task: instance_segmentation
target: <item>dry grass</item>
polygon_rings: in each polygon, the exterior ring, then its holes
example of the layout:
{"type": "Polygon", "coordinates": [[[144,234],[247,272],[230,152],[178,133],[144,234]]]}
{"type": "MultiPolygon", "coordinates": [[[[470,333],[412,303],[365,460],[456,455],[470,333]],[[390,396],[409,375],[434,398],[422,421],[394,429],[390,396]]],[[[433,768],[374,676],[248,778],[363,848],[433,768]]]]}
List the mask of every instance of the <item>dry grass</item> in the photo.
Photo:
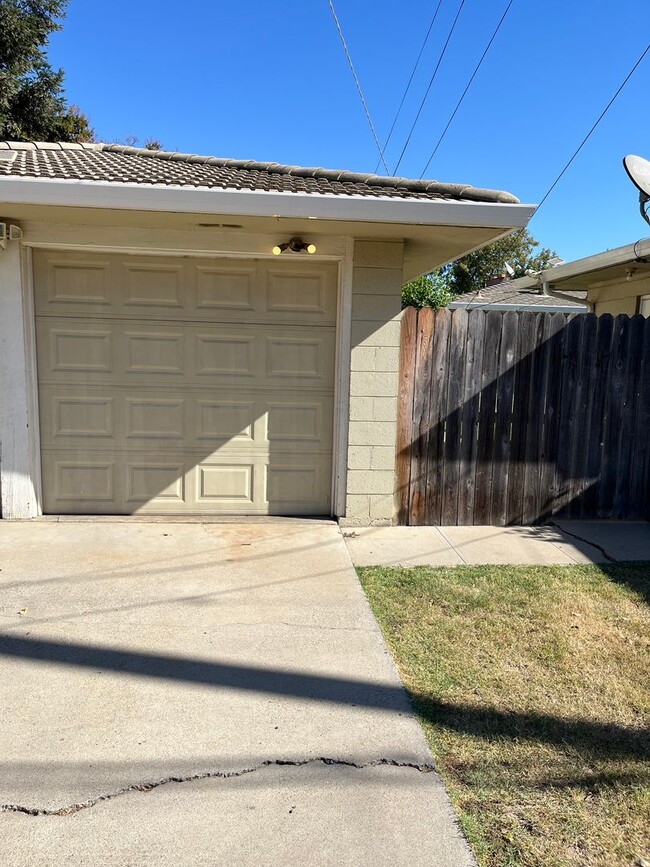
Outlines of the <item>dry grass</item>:
{"type": "Polygon", "coordinates": [[[360,578],[420,717],[440,771],[480,864],[486,867],[562,867],[566,865],[624,867],[650,859],[650,754],[647,725],[650,708],[650,564],[607,564],[600,567],[461,567],[454,569],[359,569],[360,578]]]}

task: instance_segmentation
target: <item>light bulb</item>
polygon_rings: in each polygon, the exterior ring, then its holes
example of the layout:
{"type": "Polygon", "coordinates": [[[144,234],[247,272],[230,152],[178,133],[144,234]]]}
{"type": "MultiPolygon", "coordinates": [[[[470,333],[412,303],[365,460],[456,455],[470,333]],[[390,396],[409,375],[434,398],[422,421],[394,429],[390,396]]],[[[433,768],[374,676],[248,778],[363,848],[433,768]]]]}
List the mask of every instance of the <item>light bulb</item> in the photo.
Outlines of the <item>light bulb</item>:
{"type": "Polygon", "coordinates": [[[277,245],[272,248],[272,251],[273,255],[279,256],[282,252],[282,250],[280,246],[277,245]]]}
{"type": "Polygon", "coordinates": [[[311,244],[307,245],[306,249],[309,254],[314,254],[316,251],[316,247],[314,244],[311,244]]]}

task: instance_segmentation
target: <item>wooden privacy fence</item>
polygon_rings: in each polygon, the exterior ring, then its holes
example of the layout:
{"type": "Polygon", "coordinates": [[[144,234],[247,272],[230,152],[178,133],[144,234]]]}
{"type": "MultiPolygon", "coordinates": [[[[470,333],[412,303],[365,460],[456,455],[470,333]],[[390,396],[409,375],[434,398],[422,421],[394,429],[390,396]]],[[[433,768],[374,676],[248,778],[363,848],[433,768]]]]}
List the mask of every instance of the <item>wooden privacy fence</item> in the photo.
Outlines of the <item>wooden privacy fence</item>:
{"type": "Polygon", "coordinates": [[[399,523],[412,525],[529,524],[545,522],[554,517],[650,519],[650,320],[643,317],[578,315],[474,310],[439,310],[407,308],[402,317],[397,463],[399,523]]]}

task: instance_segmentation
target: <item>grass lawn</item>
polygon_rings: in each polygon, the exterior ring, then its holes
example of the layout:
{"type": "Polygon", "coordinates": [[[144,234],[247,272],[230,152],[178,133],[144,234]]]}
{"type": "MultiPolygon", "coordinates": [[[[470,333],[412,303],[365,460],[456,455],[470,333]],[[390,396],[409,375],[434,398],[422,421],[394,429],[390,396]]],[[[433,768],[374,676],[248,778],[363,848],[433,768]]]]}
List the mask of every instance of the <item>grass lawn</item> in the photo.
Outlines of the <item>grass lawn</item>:
{"type": "Polygon", "coordinates": [[[593,865],[611,867],[650,863],[650,744],[647,726],[650,714],[650,564],[605,564],[601,566],[550,567],[362,568],[357,571],[405,683],[466,834],[482,867],[593,865]]]}

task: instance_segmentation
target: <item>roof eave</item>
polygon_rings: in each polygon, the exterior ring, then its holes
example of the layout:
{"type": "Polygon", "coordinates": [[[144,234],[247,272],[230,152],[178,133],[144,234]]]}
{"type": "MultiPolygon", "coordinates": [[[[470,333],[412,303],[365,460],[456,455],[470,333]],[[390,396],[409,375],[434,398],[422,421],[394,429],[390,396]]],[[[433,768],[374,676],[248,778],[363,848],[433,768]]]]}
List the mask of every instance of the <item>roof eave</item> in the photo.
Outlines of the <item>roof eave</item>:
{"type": "Polygon", "coordinates": [[[515,229],[524,227],[535,211],[536,205],[493,202],[459,201],[440,199],[414,199],[377,196],[333,195],[296,192],[279,192],[135,184],[125,183],[15,177],[1,177],[0,182],[0,204],[28,204],[126,210],[216,214],[238,216],[310,218],[351,222],[470,226],[515,229]]]}
{"type": "Polygon", "coordinates": [[[643,259],[650,259],[650,238],[627,245],[602,252],[594,255],[556,266],[538,273],[535,278],[530,278],[531,284],[546,283],[551,286],[561,282],[599,271],[618,265],[625,265],[643,259]]]}

